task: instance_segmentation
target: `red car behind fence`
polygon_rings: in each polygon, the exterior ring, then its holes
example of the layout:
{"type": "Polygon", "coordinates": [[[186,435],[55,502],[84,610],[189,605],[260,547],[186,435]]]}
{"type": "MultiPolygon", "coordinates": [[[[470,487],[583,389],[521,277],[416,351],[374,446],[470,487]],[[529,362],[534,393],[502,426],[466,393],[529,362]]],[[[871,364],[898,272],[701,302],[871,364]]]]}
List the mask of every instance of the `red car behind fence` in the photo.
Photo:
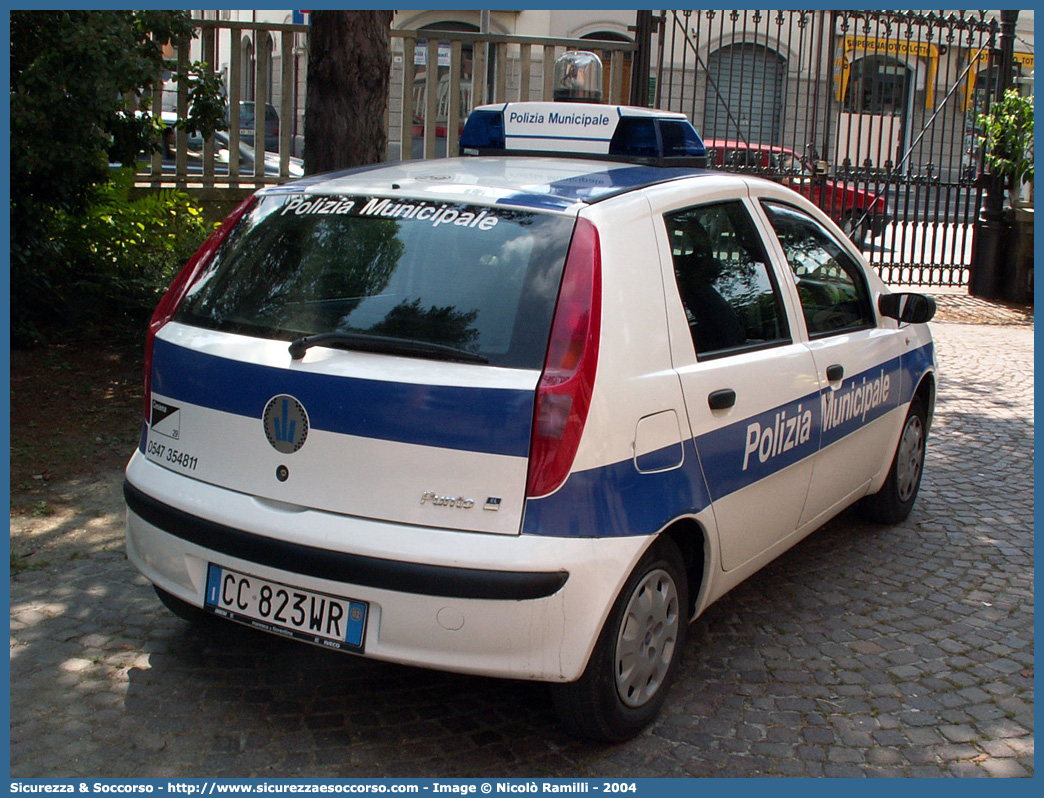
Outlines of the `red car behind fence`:
{"type": "Polygon", "coordinates": [[[779,177],[783,183],[805,196],[827,213],[858,246],[864,246],[868,236],[876,237],[881,234],[890,220],[884,198],[852,183],[834,180],[817,174],[810,163],[795,151],[784,147],[737,141],[706,139],[705,144],[713,167],[743,172],[749,170],[771,178],[779,177]]]}

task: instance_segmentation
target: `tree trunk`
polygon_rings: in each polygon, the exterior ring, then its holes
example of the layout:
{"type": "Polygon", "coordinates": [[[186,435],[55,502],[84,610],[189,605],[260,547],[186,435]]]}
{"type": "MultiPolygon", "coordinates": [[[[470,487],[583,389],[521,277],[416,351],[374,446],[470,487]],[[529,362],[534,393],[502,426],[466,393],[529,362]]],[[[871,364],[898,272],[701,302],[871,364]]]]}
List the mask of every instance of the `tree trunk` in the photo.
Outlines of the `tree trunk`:
{"type": "Polygon", "coordinates": [[[393,11],[317,11],[312,11],[309,38],[304,158],[305,172],[310,174],[376,163],[384,160],[387,142],[385,119],[389,93],[390,71],[390,28],[393,11]]]}

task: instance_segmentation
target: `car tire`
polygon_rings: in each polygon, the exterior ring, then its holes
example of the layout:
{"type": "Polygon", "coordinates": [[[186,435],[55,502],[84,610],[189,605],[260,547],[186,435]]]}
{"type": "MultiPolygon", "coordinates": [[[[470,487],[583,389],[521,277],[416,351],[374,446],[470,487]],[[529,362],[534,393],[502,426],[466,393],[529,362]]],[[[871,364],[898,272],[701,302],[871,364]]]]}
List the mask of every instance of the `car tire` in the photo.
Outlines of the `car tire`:
{"type": "Polygon", "coordinates": [[[860,507],[868,518],[879,523],[894,524],[903,521],[911,511],[917,496],[923,471],[927,433],[927,416],[924,403],[921,399],[914,397],[903,425],[898,445],[886,480],[878,492],[863,499],[860,507]]]}
{"type": "Polygon", "coordinates": [[[605,742],[620,742],[634,737],[655,718],[664,702],[679,663],[688,624],[688,588],[683,559],[676,545],[663,536],[646,553],[630,575],[614,604],[583,675],[575,682],[552,686],[552,698],[556,712],[565,728],[574,735],[605,742]]]}
{"type": "Polygon", "coordinates": [[[160,600],[168,610],[178,617],[199,627],[215,625],[216,617],[200,608],[193,605],[154,585],[154,589],[160,600]]]}

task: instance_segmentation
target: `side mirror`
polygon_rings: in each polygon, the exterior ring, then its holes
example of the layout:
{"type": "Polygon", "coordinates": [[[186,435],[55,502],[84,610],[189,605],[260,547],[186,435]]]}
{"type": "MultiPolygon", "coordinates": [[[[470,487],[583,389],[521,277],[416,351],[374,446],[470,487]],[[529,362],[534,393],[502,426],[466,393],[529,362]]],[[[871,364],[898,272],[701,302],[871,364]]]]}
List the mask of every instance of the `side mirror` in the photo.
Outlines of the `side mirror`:
{"type": "Polygon", "coordinates": [[[909,292],[882,294],[878,301],[878,308],[882,315],[905,323],[916,324],[929,322],[934,316],[937,307],[934,299],[926,295],[909,292]]]}
{"type": "Polygon", "coordinates": [[[816,160],[813,164],[814,173],[818,176],[825,176],[828,172],[829,166],[826,160],[816,160]]]}

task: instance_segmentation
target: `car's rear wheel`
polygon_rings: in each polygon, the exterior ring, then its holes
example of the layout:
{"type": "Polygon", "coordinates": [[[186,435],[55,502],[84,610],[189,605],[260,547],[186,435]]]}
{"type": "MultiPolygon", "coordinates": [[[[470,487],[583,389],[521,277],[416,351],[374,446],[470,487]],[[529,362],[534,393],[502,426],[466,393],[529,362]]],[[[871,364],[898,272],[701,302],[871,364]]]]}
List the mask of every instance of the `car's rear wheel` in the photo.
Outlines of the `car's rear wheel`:
{"type": "Polygon", "coordinates": [[[903,426],[898,445],[886,480],[878,492],[863,499],[861,506],[866,515],[875,522],[892,524],[900,522],[909,515],[917,496],[923,472],[927,431],[927,418],[924,402],[916,397],[912,402],[903,426]]]}
{"type": "Polygon", "coordinates": [[[616,600],[583,675],[577,682],[553,686],[553,698],[556,710],[564,726],[575,734],[592,739],[611,742],[626,740],[634,736],[654,719],[664,702],[678,665],[687,627],[688,588],[682,556],[673,542],[662,537],[652,546],[632,572],[616,600]]]}

